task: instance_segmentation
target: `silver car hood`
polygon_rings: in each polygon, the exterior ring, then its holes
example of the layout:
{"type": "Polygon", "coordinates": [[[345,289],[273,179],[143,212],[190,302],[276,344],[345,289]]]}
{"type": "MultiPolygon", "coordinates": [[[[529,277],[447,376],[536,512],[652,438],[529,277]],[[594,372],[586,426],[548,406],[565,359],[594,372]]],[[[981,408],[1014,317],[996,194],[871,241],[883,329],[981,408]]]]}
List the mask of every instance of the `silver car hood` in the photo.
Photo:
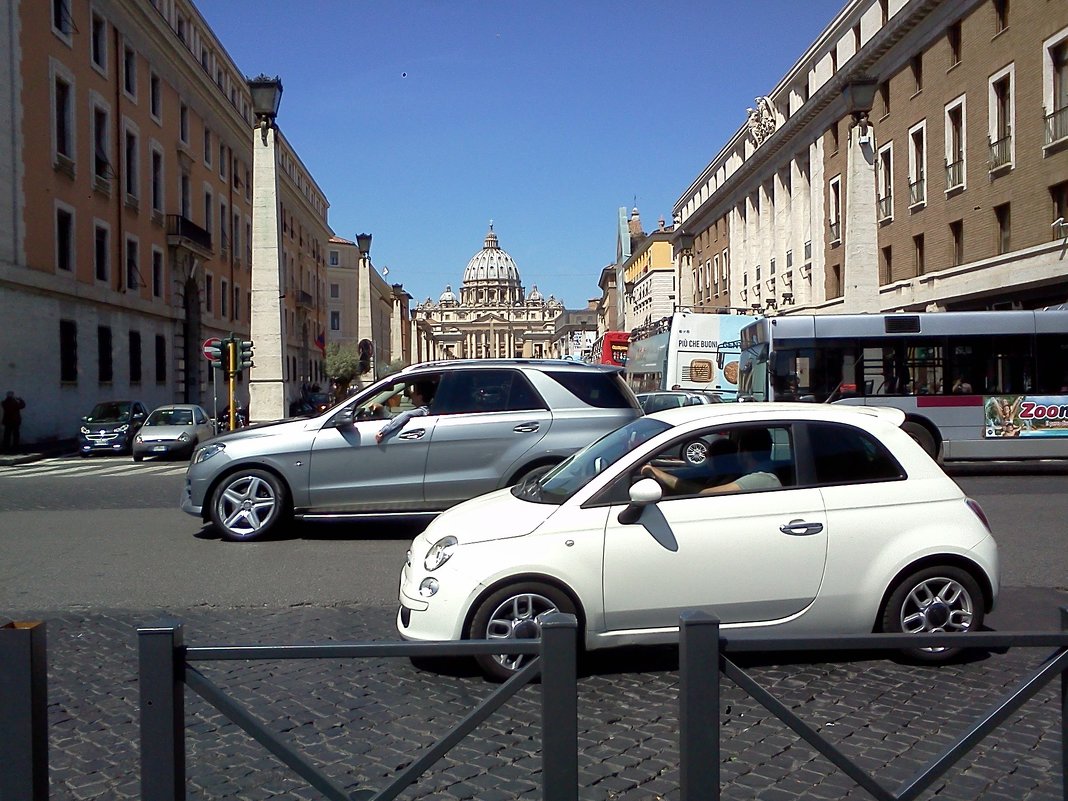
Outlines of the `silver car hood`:
{"type": "Polygon", "coordinates": [[[173,440],[177,440],[181,434],[186,433],[193,437],[196,431],[196,427],[192,425],[155,425],[151,426],[142,426],[138,434],[146,439],[173,440]]]}
{"type": "Polygon", "coordinates": [[[316,419],[302,418],[292,418],[264,423],[259,423],[217,436],[211,442],[216,443],[224,443],[247,439],[279,435],[321,427],[321,423],[315,426],[316,419]]]}
{"type": "Polygon", "coordinates": [[[558,509],[557,505],[536,503],[518,499],[512,493],[510,488],[504,488],[483,495],[449,508],[435,519],[422,535],[429,545],[450,534],[456,537],[460,545],[524,536],[534,532],[558,509]],[[492,525],[486,525],[489,520],[494,521],[492,525]]]}

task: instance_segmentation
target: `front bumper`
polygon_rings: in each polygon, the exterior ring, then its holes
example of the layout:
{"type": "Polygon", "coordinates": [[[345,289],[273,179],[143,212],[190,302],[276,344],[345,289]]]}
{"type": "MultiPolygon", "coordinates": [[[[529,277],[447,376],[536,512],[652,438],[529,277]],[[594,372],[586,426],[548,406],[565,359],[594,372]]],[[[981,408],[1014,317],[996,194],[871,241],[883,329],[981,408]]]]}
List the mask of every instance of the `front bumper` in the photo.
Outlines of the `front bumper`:
{"type": "Polygon", "coordinates": [[[166,440],[164,441],[153,441],[135,442],[132,447],[132,454],[142,456],[168,456],[178,454],[191,455],[194,445],[190,442],[185,442],[174,440],[166,440]]]}
{"type": "Polygon", "coordinates": [[[92,436],[80,435],[79,440],[79,450],[83,453],[99,452],[118,453],[126,451],[130,446],[130,441],[126,436],[119,434],[109,434],[97,435],[92,436]]]}
{"type": "Polygon", "coordinates": [[[401,570],[399,594],[399,606],[396,623],[399,635],[405,640],[418,641],[456,641],[464,638],[463,626],[472,594],[462,590],[463,579],[454,573],[436,571],[430,575],[421,569],[415,570],[407,564],[401,570]],[[419,583],[429,575],[439,579],[441,588],[438,593],[430,598],[421,597],[418,591],[419,583]]]}

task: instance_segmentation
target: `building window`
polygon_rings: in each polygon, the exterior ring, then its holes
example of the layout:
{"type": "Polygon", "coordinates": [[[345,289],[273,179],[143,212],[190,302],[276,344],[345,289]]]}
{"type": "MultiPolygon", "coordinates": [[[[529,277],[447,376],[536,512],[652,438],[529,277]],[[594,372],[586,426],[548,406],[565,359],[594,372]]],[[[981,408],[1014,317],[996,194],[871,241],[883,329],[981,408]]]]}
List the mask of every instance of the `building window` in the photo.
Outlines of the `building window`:
{"type": "Polygon", "coordinates": [[[340,299],[340,289],[339,284],[335,283],[330,283],[330,299],[340,299]]]}
{"type": "Polygon", "coordinates": [[[887,116],[890,112],[890,81],[888,80],[880,84],[878,92],[880,98],[882,109],[882,116],[887,116]]]}
{"type": "Polygon", "coordinates": [[[1010,214],[1010,204],[1006,203],[995,207],[994,210],[996,225],[996,234],[997,238],[995,244],[996,254],[1000,255],[1008,253],[1011,247],[1010,228],[1011,223],[1010,214]]]}
{"type": "Polygon", "coordinates": [[[837,153],[839,149],[839,138],[838,123],[836,122],[829,127],[828,131],[830,150],[831,154],[833,155],[837,153]]]}
{"type": "Polygon", "coordinates": [[[125,182],[125,189],[128,200],[136,200],[139,196],[139,151],[137,134],[133,131],[127,129],[124,136],[125,182]]]}
{"type": "Polygon", "coordinates": [[[923,90],[923,60],[922,53],[913,56],[910,61],[910,70],[913,80],[913,84],[914,94],[923,90]]]}
{"type": "Polygon", "coordinates": [[[340,311],[330,311],[330,331],[341,331],[340,320],[340,311]]]}
{"type": "Polygon", "coordinates": [[[1050,187],[1050,192],[1052,203],[1053,220],[1062,224],[1051,226],[1054,240],[1063,240],[1068,232],[1068,182],[1063,182],[1050,187]]]}
{"type": "Polygon", "coordinates": [[[109,151],[109,113],[106,109],[99,106],[94,106],[93,114],[94,128],[94,174],[100,181],[109,181],[112,173],[111,167],[108,155],[109,151]]]}
{"type": "Polygon", "coordinates": [[[329,250],[329,266],[339,266],[339,251],[335,250],[329,250]]]}
{"type": "Polygon", "coordinates": [[[836,264],[831,266],[829,274],[828,297],[833,298],[841,297],[842,292],[841,265],[836,264]]]}
{"type": "Polygon", "coordinates": [[[240,287],[235,285],[233,289],[233,318],[235,321],[240,320],[240,298],[241,292],[240,287]]]}
{"type": "Polygon", "coordinates": [[[91,21],[91,56],[92,64],[100,71],[106,74],[107,66],[107,22],[103,17],[94,12],[91,21]]]}
{"type": "Polygon", "coordinates": [[[207,312],[213,312],[214,308],[214,291],[213,276],[210,274],[206,274],[205,279],[205,307],[207,312]]]}
{"type": "Polygon", "coordinates": [[[962,26],[960,20],[947,28],[947,41],[950,52],[950,66],[954,66],[960,63],[962,59],[962,26]]]}
{"type": "Polygon", "coordinates": [[[109,229],[103,225],[97,224],[95,228],[94,247],[94,261],[95,277],[97,281],[107,282],[109,279],[109,229]]]}
{"type": "Polygon", "coordinates": [[[964,263],[963,224],[963,220],[959,220],[950,223],[951,247],[951,262],[952,266],[957,266],[964,263]]]}
{"type": "Polygon", "coordinates": [[[877,182],[878,186],[877,199],[877,216],[880,221],[893,219],[893,155],[892,142],[879,150],[877,165],[877,182]]]}
{"type": "Polygon", "coordinates": [[[1012,137],[1014,110],[1013,81],[1013,67],[1006,68],[990,79],[989,90],[989,170],[994,171],[1012,164],[1014,151],[1012,137]]]}
{"type": "Polygon", "coordinates": [[[220,178],[227,181],[227,172],[229,159],[226,156],[226,147],[220,140],[219,149],[219,170],[220,178]]]}
{"type": "Polygon", "coordinates": [[[829,182],[829,224],[830,242],[833,244],[841,241],[841,181],[840,176],[837,176],[829,182]]]}
{"type": "Polygon", "coordinates": [[[181,102],[179,119],[180,123],[179,127],[180,139],[182,143],[188,144],[189,140],[189,110],[187,105],[181,102]]]}
{"type": "Polygon", "coordinates": [[[167,355],[166,338],[161,335],[156,335],[155,340],[155,378],[157,384],[165,384],[167,380],[167,355]]]}
{"type": "Polygon", "coordinates": [[[162,119],[162,97],[161,82],[159,76],[152,72],[150,79],[150,111],[153,118],[158,122],[162,119]]]}
{"type": "Polygon", "coordinates": [[[212,134],[210,129],[205,126],[204,133],[204,161],[205,165],[210,167],[212,164],[212,134]]]}
{"type": "Polygon", "coordinates": [[[966,152],[965,119],[965,101],[963,97],[946,107],[945,130],[946,192],[965,188],[966,179],[965,156],[966,152]]]}
{"type": "Polygon", "coordinates": [[[925,274],[925,255],[924,234],[919,234],[912,237],[913,243],[914,263],[915,275],[919,276],[925,274]]]}
{"type": "Polygon", "coordinates": [[[131,47],[125,46],[123,53],[123,85],[125,93],[133,99],[136,99],[137,93],[136,58],[135,52],[131,47]]]}
{"type": "Polygon", "coordinates": [[[70,80],[56,75],[53,86],[54,100],[53,133],[55,160],[56,166],[72,166],[74,159],[74,151],[73,138],[74,131],[73,120],[73,95],[70,80]]]}
{"type": "Polygon", "coordinates": [[[1009,22],[1009,0],[993,0],[993,5],[995,16],[995,34],[1000,33],[1008,28],[1009,22]]]}
{"type": "Polygon", "coordinates": [[[1044,105],[1047,112],[1045,120],[1046,124],[1045,144],[1048,145],[1068,138],[1068,36],[1064,36],[1059,42],[1046,45],[1044,56],[1046,75],[1043,83],[1045,90],[1044,105]]]}
{"type": "Polygon", "coordinates": [[[213,210],[214,206],[212,193],[208,190],[206,190],[204,196],[204,226],[207,232],[211,235],[213,227],[213,210]]]}
{"type": "Polygon", "coordinates": [[[229,300],[230,288],[227,279],[221,279],[220,284],[220,313],[223,318],[228,317],[229,300]]]}
{"type": "Polygon", "coordinates": [[[892,265],[892,249],[889,245],[880,249],[880,285],[890,284],[893,280],[892,265]]]}
{"type": "Polygon", "coordinates": [[[71,320],[59,320],[60,355],[60,377],[62,382],[76,382],[78,377],[77,362],[77,327],[75,322],[71,320]]]}
{"type": "Polygon", "coordinates": [[[163,183],[163,155],[161,151],[153,149],[151,155],[151,181],[152,209],[157,212],[163,212],[163,207],[164,190],[163,183]]]}
{"type": "Polygon", "coordinates": [[[97,330],[98,334],[98,381],[102,383],[107,383],[113,381],[113,361],[112,332],[110,327],[104,326],[98,326],[97,330]]]}
{"type": "Polygon", "coordinates": [[[159,298],[163,297],[164,279],[164,261],[162,252],[154,248],[152,252],[152,279],[153,283],[152,290],[153,296],[159,298]]]}
{"type": "Polygon", "coordinates": [[[127,289],[132,290],[138,289],[140,285],[139,276],[139,245],[137,239],[127,238],[126,243],[126,258],[125,262],[126,266],[126,285],[127,289]]]}
{"type": "Polygon", "coordinates": [[[142,379],[142,363],[141,340],[140,332],[131,330],[129,333],[129,368],[130,382],[139,384],[142,379]]]}
{"type": "Polygon", "coordinates": [[[69,0],[52,0],[52,9],[51,18],[52,28],[55,33],[69,45],[71,42],[71,35],[73,28],[69,5],[69,0]]]}
{"type": "Polygon", "coordinates": [[[909,130],[909,178],[910,192],[909,201],[910,207],[926,204],[926,186],[925,182],[926,170],[926,152],[925,123],[921,123],[909,130]]]}
{"type": "Polygon", "coordinates": [[[74,211],[68,208],[57,207],[55,220],[56,228],[55,232],[56,242],[56,269],[66,272],[72,272],[74,267],[74,211]]]}

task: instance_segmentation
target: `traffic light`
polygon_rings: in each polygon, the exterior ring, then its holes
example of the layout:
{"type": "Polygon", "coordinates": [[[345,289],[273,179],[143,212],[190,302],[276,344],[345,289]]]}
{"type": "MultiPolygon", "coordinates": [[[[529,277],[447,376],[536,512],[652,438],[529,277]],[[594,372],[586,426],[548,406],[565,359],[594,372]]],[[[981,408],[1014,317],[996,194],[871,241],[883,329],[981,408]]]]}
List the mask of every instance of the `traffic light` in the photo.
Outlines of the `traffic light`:
{"type": "Polygon", "coordinates": [[[205,348],[205,352],[210,358],[214,367],[221,370],[227,375],[229,371],[229,346],[227,340],[222,340],[205,348]]]}
{"type": "Polygon", "coordinates": [[[241,340],[237,340],[238,352],[235,370],[240,371],[254,366],[253,359],[253,349],[254,343],[251,341],[241,340]]]}

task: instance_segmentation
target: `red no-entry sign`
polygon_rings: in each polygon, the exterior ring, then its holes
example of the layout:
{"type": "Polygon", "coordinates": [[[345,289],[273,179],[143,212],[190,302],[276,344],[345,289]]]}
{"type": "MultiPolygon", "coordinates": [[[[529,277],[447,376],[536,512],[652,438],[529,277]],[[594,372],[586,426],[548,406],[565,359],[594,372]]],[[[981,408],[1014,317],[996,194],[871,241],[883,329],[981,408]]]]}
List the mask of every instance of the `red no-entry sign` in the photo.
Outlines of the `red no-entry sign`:
{"type": "Polygon", "coordinates": [[[213,349],[219,349],[221,345],[221,339],[217,338],[210,338],[205,340],[202,346],[204,357],[211,362],[215,362],[219,360],[217,355],[218,351],[213,349]]]}

